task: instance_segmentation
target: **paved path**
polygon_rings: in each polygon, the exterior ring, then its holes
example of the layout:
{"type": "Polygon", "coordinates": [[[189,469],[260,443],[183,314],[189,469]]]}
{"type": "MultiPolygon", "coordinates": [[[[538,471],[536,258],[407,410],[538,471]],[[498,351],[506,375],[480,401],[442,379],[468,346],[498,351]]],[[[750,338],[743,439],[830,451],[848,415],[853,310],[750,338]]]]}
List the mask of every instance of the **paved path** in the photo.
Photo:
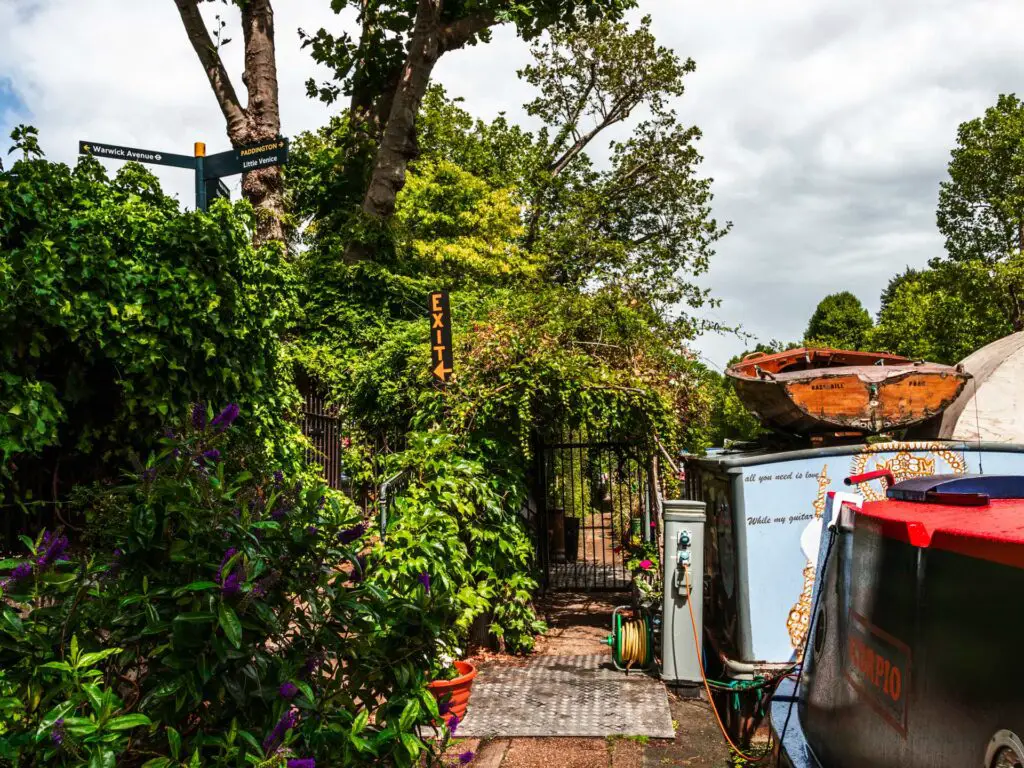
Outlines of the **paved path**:
{"type": "MultiPolygon", "coordinates": [[[[731,768],[728,751],[716,725],[709,705],[705,701],[681,699],[669,692],[668,701],[674,738],[663,739],[619,737],[593,738],[538,738],[520,737],[483,740],[476,738],[456,739],[448,753],[453,756],[468,750],[476,753],[475,768],[676,768],[731,768]]],[[[556,593],[538,606],[550,625],[550,631],[538,644],[537,655],[542,657],[610,655],[610,650],[600,642],[609,632],[611,611],[617,605],[629,603],[627,595],[588,595],[556,593]]],[[[531,662],[513,657],[488,657],[488,663],[518,667],[531,662]]],[[[466,722],[472,718],[472,705],[466,722]]]]}

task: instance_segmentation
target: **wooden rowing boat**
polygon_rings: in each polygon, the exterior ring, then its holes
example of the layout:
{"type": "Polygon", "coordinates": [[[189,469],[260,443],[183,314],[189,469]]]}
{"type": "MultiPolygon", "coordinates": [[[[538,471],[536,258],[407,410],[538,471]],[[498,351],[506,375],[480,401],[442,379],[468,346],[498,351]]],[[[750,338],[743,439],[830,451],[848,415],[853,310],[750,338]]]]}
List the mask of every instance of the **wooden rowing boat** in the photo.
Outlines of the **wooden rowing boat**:
{"type": "Polygon", "coordinates": [[[848,431],[869,434],[892,430],[916,424],[940,413],[956,399],[970,377],[962,368],[921,361],[884,353],[859,352],[827,348],[800,348],[774,354],[752,353],[726,371],[743,403],[767,426],[794,434],[808,435],[848,431]]]}

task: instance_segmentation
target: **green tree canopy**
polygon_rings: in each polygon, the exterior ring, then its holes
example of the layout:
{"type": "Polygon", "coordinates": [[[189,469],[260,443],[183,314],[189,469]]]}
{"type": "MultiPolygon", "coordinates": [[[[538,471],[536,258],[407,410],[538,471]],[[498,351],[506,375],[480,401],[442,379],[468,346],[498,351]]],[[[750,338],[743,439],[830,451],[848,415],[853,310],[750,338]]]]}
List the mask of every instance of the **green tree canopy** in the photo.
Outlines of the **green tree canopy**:
{"type": "Polygon", "coordinates": [[[850,292],[844,291],[829,295],[820,301],[810,320],[804,335],[807,342],[844,349],[863,349],[866,337],[873,324],[871,317],[858,298],[850,292]]]}
{"type": "MultiPolygon", "coordinates": [[[[1024,248],[1024,104],[1014,94],[1004,95],[981,116],[960,125],[949,165],[949,179],[941,184],[937,217],[938,227],[946,239],[948,257],[955,262],[977,261],[991,270],[1019,256],[1024,248]]],[[[1017,269],[1010,268],[1000,271],[998,297],[1014,331],[1024,329],[1024,283],[1017,279],[1017,269]]]]}
{"type": "Polygon", "coordinates": [[[1009,317],[1002,311],[1000,297],[1002,280],[999,275],[1011,270],[1016,261],[1002,265],[996,272],[977,259],[960,262],[936,261],[932,268],[918,271],[910,270],[893,278],[883,293],[877,325],[869,332],[869,346],[914,358],[950,364],[957,362],[982,346],[1011,332],[1012,328],[1009,317]]]}

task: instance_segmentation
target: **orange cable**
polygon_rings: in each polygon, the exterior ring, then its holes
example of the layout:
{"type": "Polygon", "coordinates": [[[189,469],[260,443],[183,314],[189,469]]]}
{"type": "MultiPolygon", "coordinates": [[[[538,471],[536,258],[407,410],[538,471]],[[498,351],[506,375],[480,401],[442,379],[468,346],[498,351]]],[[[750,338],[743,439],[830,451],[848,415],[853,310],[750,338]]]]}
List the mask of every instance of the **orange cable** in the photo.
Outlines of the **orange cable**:
{"type": "MultiPolygon", "coordinates": [[[[745,754],[731,739],[725,728],[717,711],[703,665],[702,659],[699,665],[701,670],[701,676],[707,695],[718,725],[722,734],[735,753],[748,762],[759,763],[771,757],[771,753],[757,757],[752,757],[745,754]]],[[[689,568],[684,568],[687,599],[687,604],[691,620],[691,624],[698,660],[701,660],[701,653],[695,618],[693,611],[689,568]]]]}

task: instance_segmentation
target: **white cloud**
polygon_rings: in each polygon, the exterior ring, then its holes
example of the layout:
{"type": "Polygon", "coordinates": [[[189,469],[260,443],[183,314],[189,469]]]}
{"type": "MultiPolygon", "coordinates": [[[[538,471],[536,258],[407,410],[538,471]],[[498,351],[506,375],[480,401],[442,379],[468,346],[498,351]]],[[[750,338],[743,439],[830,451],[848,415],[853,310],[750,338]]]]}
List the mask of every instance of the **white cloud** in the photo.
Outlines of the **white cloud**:
{"type": "MultiPolygon", "coordinates": [[[[715,178],[715,214],[734,223],[705,279],[724,304],[707,315],[728,324],[740,323],[759,338],[798,339],[817,301],[827,292],[849,288],[873,310],[887,280],[908,265],[920,266],[942,249],[934,218],[937,191],[959,123],[977,115],[1024,79],[1018,29],[1024,28],[1024,6],[1016,0],[717,0],[713,3],[641,0],[641,12],[651,12],[659,41],[698,61],[679,114],[702,128],[705,172],[715,178]]],[[[170,0],[0,0],[0,81],[10,79],[51,158],[72,162],[80,138],[188,153],[194,140],[206,140],[212,153],[227,146],[221,117],[170,0]]],[[[436,78],[481,118],[505,112],[517,120],[530,91],[514,74],[528,59],[527,46],[503,28],[491,44],[445,55],[436,78]]],[[[284,132],[289,135],[323,124],[330,111],[305,96],[304,80],[319,73],[299,45],[296,28],[339,30],[343,23],[329,11],[327,0],[278,0],[276,11],[284,132]]],[[[740,340],[714,336],[698,341],[705,354],[719,364],[744,348],[740,340]]],[[[164,184],[190,205],[193,185],[186,171],[159,169],[164,184]]],[[[227,50],[237,82],[242,47],[238,38],[227,50]]],[[[221,6],[208,4],[210,17],[221,6]]]]}

